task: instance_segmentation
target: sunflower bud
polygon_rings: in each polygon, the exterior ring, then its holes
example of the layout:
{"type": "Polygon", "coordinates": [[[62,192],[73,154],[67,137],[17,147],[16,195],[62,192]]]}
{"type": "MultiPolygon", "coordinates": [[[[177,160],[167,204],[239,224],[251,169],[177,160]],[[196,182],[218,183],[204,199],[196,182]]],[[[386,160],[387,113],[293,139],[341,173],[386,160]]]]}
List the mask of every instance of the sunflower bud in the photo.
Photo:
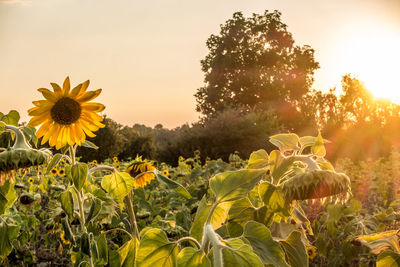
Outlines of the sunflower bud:
{"type": "Polygon", "coordinates": [[[323,198],[335,195],[342,195],[345,200],[350,192],[351,188],[350,181],[349,177],[343,173],[337,173],[333,171],[327,170],[315,170],[310,172],[302,173],[296,175],[284,183],[283,187],[283,191],[286,197],[287,201],[297,200],[316,199],[323,198]]]}

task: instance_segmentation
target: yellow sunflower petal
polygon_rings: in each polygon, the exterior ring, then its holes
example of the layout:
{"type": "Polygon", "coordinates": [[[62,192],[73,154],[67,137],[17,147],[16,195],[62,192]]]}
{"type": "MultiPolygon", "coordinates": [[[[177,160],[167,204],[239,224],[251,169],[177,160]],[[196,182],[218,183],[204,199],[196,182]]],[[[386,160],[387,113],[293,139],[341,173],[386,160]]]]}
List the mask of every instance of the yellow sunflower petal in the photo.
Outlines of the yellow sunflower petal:
{"type": "Polygon", "coordinates": [[[67,129],[70,127],[66,126],[63,126],[63,129],[62,134],[59,140],[58,140],[60,144],[60,148],[65,146],[67,143],[68,134],[67,129]]]}
{"type": "Polygon", "coordinates": [[[51,122],[52,121],[48,120],[46,122],[42,124],[36,134],[38,138],[39,138],[45,135],[49,130],[50,124],[51,126],[51,122]]]}
{"type": "Polygon", "coordinates": [[[57,93],[61,93],[62,91],[61,87],[57,84],[55,83],[50,83],[53,88],[54,92],[57,93]]]}
{"type": "Polygon", "coordinates": [[[85,135],[82,129],[75,124],[73,128],[74,129],[75,137],[75,142],[79,145],[81,145],[82,141],[83,143],[85,139],[85,135]]]}
{"type": "Polygon", "coordinates": [[[83,102],[87,102],[95,98],[101,93],[102,89],[98,89],[94,91],[91,91],[87,92],[82,95],[78,97],[77,98],[76,100],[81,103],[83,102]]]}
{"type": "Polygon", "coordinates": [[[70,81],[69,76],[67,76],[63,84],[62,93],[65,96],[69,94],[70,90],[70,81]]]}
{"type": "Polygon", "coordinates": [[[30,115],[31,113],[32,112],[36,110],[40,109],[40,107],[34,107],[28,110],[28,114],[30,115]]]}
{"type": "Polygon", "coordinates": [[[71,127],[68,127],[67,130],[67,142],[70,146],[74,145],[74,142],[72,137],[71,136],[71,127]]]}
{"type": "Polygon", "coordinates": [[[54,132],[55,128],[53,123],[51,123],[49,127],[49,129],[45,134],[42,139],[41,145],[42,143],[42,145],[46,143],[49,139],[53,132],[54,132]]]}
{"type": "Polygon", "coordinates": [[[59,148],[58,149],[57,146],[56,144],[56,147],[58,150],[60,148],[64,146],[67,142],[66,128],[67,128],[66,126],[62,126],[60,132],[59,136],[57,140],[57,143],[59,148]]]}
{"type": "Polygon", "coordinates": [[[38,101],[32,101],[33,104],[38,107],[51,106],[55,103],[52,103],[46,100],[40,100],[38,101]]]}
{"type": "Polygon", "coordinates": [[[81,90],[82,86],[82,84],[79,84],[79,85],[72,89],[72,90],[69,96],[74,99],[76,98],[81,90]]]}
{"type": "Polygon", "coordinates": [[[86,91],[90,83],[90,81],[88,80],[84,82],[83,81],[81,89],[77,96],[78,97],[82,96],[86,91]]]}
{"type": "Polygon", "coordinates": [[[47,105],[49,106],[39,107],[35,107],[29,110],[28,109],[28,114],[31,116],[38,116],[42,115],[42,114],[50,111],[52,107],[53,106],[47,105]]]}
{"type": "Polygon", "coordinates": [[[82,117],[80,119],[80,123],[87,127],[90,131],[94,132],[98,130],[99,128],[99,127],[93,124],[90,120],[91,119],[89,119],[82,117]]]}
{"type": "Polygon", "coordinates": [[[92,120],[89,116],[89,118],[83,114],[82,114],[81,118],[79,119],[81,119],[87,123],[87,124],[94,125],[94,126],[99,128],[103,128],[106,126],[98,121],[94,120],[92,120]]]}
{"type": "Polygon", "coordinates": [[[62,140],[64,133],[64,128],[62,125],[61,128],[58,134],[57,139],[55,145],[55,146],[57,150],[61,148],[62,146],[62,140]]]}
{"type": "Polygon", "coordinates": [[[133,166],[133,165],[130,166],[124,171],[128,173],[132,170],[133,166]]]}
{"type": "Polygon", "coordinates": [[[90,137],[95,137],[96,135],[87,128],[85,124],[80,121],[77,122],[79,123],[77,123],[79,127],[83,130],[86,135],[90,137]]]}
{"type": "Polygon", "coordinates": [[[38,91],[41,92],[44,97],[48,100],[52,102],[56,102],[57,100],[57,98],[55,94],[49,90],[45,88],[39,88],[38,91]]]}
{"type": "Polygon", "coordinates": [[[51,119],[51,117],[49,113],[45,113],[39,116],[36,116],[32,117],[28,124],[29,125],[33,126],[34,127],[38,126],[47,120],[51,119]]]}
{"type": "Polygon", "coordinates": [[[90,121],[97,121],[99,122],[103,120],[103,117],[94,112],[89,111],[85,110],[82,110],[82,115],[84,115],[90,119],[90,121]]]}
{"type": "Polygon", "coordinates": [[[99,112],[103,111],[105,108],[106,107],[102,104],[98,103],[82,103],[81,105],[82,109],[85,109],[90,111],[99,112]]]}
{"type": "Polygon", "coordinates": [[[51,146],[55,146],[56,144],[57,139],[60,131],[61,126],[59,124],[55,123],[53,127],[53,132],[52,130],[53,134],[50,136],[49,141],[49,145],[51,146]]]}

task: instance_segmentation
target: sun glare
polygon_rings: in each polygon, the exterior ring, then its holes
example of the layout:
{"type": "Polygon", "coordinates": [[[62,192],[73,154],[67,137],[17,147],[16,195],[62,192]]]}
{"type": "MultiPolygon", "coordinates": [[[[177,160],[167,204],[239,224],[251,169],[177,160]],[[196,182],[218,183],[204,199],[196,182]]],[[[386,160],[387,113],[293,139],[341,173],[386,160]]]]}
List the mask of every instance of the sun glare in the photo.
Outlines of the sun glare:
{"type": "Polygon", "coordinates": [[[400,69],[399,65],[400,59],[400,36],[399,32],[386,30],[386,31],[381,28],[368,27],[368,31],[353,31],[347,39],[346,43],[342,44],[342,51],[338,51],[342,56],[338,65],[338,70],[342,75],[348,73],[355,74],[357,78],[363,82],[368,90],[376,97],[389,99],[395,103],[400,104],[400,84],[398,79],[400,75],[400,69]]]}

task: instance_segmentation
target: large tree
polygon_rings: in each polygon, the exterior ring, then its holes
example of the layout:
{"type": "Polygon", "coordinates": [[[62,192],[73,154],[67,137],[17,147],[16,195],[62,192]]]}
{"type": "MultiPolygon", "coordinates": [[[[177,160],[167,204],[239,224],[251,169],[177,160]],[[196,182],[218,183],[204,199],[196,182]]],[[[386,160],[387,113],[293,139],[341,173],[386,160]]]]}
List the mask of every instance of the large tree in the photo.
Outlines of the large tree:
{"type": "Polygon", "coordinates": [[[199,89],[195,95],[197,102],[196,110],[207,116],[211,116],[220,111],[233,107],[240,107],[245,110],[253,108],[260,109],[278,107],[287,103],[295,103],[303,95],[308,92],[313,81],[313,72],[320,66],[314,59],[314,50],[307,46],[296,46],[292,36],[287,30],[287,26],[281,20],[281,13],[277,11],[271,12],[265,11],[263,15],[254,14],[247,19],[241,12],[234,13],[232,18],[221,25],[220,35],[211,35],[206,43],[210,53],[201,62],[202,70],[205,74],[205,85],[199,89]]]}

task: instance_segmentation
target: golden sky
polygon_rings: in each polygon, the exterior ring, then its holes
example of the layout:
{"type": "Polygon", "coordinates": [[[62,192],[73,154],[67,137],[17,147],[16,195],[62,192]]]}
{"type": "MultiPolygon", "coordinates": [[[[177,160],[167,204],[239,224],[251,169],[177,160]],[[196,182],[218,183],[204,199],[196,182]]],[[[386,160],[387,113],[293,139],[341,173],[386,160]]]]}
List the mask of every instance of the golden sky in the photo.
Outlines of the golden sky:
{"type": "Polygon", "coordinates": [[[161,0],[145,1],[123,0],[0,0],[0,111],[5,112],[14,109],[19,110],[24,121],[28,120],[26,109],[32,107],[31,101],[42,98],[36,89],[41,87],[50,88],[50,82],[62,83],[66,75],[70,76],[72,85],[91,79],[90,89],[103,88],[103,93],[97,100],[106,105],[105,114],[120,123],[130,125],[141,123],[150,126],[160,123],[169,128],[196,121],[200,115],[195,112],[195,92],[203,83],[203,74],[200,68],[200,61],[208,53],[205,44],[208,37],[219,32],[219,27],[237,11],[243,11],[245,15],[277,9],[283,13],[282,18],[298,45],[309,44],[316,52],[315,57],[322,67],[316,72],[314,88],[325,91],[339,84],[341,76],[347,73],[355,73],[377,97],[391,97],[395,102],[400,102],[400,83],[396,81],[400,73],[400,0],[218,0],[161,0]]]}

